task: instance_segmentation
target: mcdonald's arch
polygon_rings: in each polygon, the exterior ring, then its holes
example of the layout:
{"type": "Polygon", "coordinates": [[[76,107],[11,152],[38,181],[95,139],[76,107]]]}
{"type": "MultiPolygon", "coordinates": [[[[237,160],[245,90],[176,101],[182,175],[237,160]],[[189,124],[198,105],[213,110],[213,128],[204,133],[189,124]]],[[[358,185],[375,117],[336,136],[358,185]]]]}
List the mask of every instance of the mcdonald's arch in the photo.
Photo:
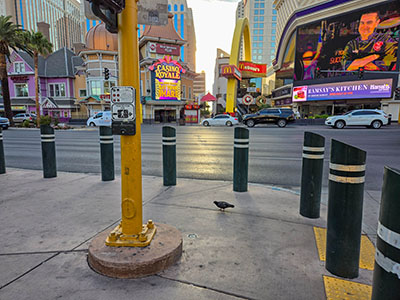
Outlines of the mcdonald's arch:
{"type": "MultiPolygon", "coordinates": [[[[251,44],[249,23],[247,18],[239,18],[236,23],[235,29],[232,42],[231,49],[229,64],[238,67],[239,61],[241,41],[243,36],[244,56],[244,61],[251,61],[251,44]]],[[[227,86],[226,109],[226,113],[235,113],[236,102],[237,78],[228,78],[227,86]]]]}

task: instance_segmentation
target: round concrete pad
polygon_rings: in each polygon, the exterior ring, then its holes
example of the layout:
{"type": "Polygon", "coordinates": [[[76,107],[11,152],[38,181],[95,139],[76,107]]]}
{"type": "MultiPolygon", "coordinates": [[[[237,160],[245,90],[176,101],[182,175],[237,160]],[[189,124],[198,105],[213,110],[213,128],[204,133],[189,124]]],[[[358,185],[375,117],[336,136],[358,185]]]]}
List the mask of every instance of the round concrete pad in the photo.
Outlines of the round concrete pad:
{"type": "Polygon", "coordinates": [[[155,223],[157,231],[150,245],[146,247],[112,247],[104,245],[106,238],[112,229],[109,229],[97,235],[91,242],[88,251],[88,262],[92,269],[99,273],[110,277],[121,278],[137,278],[155,274],[164,270],[175,263],[180,259],[182,252],[182,245],[183,243],[181,233],[175,227],[168,225],[155,223]]]}

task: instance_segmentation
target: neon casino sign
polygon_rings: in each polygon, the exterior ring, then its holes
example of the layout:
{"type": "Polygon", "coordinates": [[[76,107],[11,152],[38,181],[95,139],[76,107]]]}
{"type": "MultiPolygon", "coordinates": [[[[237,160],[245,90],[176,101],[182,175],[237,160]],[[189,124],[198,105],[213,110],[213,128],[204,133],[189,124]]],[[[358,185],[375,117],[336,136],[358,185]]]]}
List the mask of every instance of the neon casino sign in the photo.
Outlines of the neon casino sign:
{"type": "Polygon", "coordinates": [[[158,100],[181,100],[181,73],[185,73],[186,71],[178,62],[173,60],[170,56],[165,56],[164,58],[159,60],[151,66],[149,68],[152,72],[153,83],[154,85],[153,91],[155,91],[154,99],[158,100]]]}

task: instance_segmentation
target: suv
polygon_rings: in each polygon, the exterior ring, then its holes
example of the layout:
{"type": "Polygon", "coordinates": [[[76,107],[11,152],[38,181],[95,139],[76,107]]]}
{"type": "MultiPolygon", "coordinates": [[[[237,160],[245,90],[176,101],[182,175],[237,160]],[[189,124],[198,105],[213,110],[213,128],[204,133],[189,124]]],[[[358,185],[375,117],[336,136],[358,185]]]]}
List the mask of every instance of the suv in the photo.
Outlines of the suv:
{"type": "Polygon", "coordinates": [[[0,117],[0,127],[4,129],[8,129],[9,125],[10,127],[10,122],[9,122],[8,118],[0,117]]]}
{"type": "Polygon", "coordinates": [[[245,115],[243,119],[243,123],[249,127],[253,127],[257,124],[266,123],[274,123],[281,127],[285,127],[289,122],[293,122],[295,119],[293,110],[289,109],[273,108],[267,108],[261,110],[254,114],[245,115]]]}
{"type": "Polygon", "coordinates": [[[19,113],[14,116],[13,117],[13,121],[16,123],[22,123],[26,120],[33,123],[36,122],[36,115],[35,115],[31,113],[19,113]]]}
{"type": "Polygon", "coordinates": [[[361,109],[357,110],[350,111],[343,115],[337,116],[328,117],[325,122],[325,125],[331,126],[335,128],[341,129],[348,125],[352,125],[365,126],[369,128],[379,129],[382,125],[387,125],[389,121],[389,118],[387,114],[380,110],[368,109],[361,109]]]}

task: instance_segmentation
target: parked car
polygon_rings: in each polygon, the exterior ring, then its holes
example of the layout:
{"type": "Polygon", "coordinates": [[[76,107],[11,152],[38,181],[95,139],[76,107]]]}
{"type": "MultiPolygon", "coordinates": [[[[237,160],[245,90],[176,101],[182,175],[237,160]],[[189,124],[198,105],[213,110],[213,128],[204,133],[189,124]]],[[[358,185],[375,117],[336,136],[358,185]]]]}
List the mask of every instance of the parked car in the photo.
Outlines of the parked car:
{"type": "Polygon", "coordinates": [[[257,124],[274,123],[280,127],[285,127],[289,122],[293,122],[295,119],[295,115],[292,109],[283,108],[285,109],[277,108],[266,108],[261,110],[254,114],[249,114],[245,115],[243,119],[243,123],[249,127],[253,127],[257,124]]]}
{"type": "Polygon", "coordinates": [[[31,123],[35,123],[36,121],[36,115],[31,113],[19,113],[12,117],[14,118],[13,119],[14,123],[22,123],[26,120],[27,120],[31,123]]]}
{"type": "Polygon", "coordinates": [[[382,125],[388,125],[389,121],[389,116],[381,110],[367,109],[361,109],[355,110],[350,111],[343,115],[333,116],[326,118],[325,125],[340,129],[344,128],[346,126],[365,126],[369,128],[379,129],[382,125]]]}
{"type": "Polygon", "coordinates": [[[109,111],[102,111],[104,112],[99,112],[87,120],[87,126],[107,126],[111,127],[112,121],[111,112],[109,111]]]}
{"type": "Polygon", "coordinates": [[[204,126],[231,126],[239,124],[238,118],[230,116],[231,115],[225,114],[219,114],[212,118],[208,118],[203,120],[201,123],[204,126]]]}
{"type": "Polygon", "coordinates": [[[9,125],[10,127],[10,122],[9,122],[8,118],[0,117],[0,127],[4,129],[8,129],[9,125]]]}

